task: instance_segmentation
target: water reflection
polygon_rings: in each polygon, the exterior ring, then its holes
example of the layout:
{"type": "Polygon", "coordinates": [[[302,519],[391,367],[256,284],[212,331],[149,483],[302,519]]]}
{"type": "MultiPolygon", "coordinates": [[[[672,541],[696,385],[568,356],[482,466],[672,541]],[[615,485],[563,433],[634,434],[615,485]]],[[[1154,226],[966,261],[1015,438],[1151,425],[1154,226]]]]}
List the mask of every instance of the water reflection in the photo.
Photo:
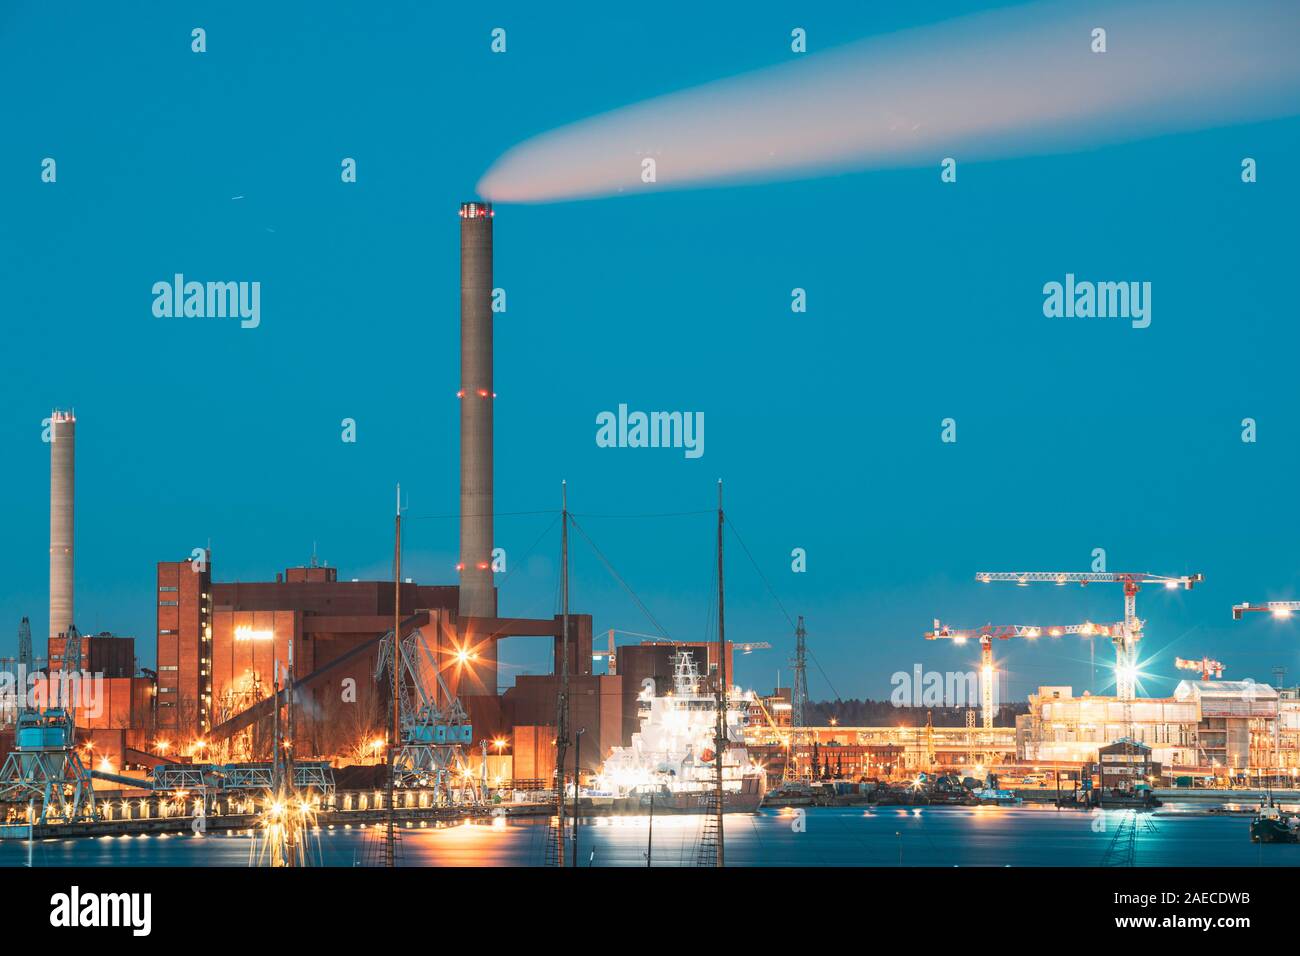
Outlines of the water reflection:
{"type": "MultiPolygon", "coordinates": [[[[1120,816],[1025,808],[888,808],[813,808],[806,811],[774,810],[725,817],[727,865],[739,866],[1098,866],[1121,824],[1120,816]]],[[[1248,818],[1175,813],[1141,816],[1134,842],[1137,866],[1244,866],[1300,864],[1300,846],[1260,846],[1248,842],[1248,818]]],[[[38,841],[30,849],[35,866],[247,866],[250,836],[214,828],[201,838],[189,834],[103,837],[94,839],[38,841]]],[[[400,859],[404,866],[543,866],[549,829],[546,819],[497,818],[475,822],[401,830],[400,859]]],[[[643,867],[649,862],[656,867],[693,866],[703,817],[656,815],[652,823],[647,817],[600,817],[582,821],[578,858],[581,865],[643,867]]],[[[341,825],[319,829],[320,848],[326,866],[354,867],[373,857],[368,848],[378,836],[376,829],[341,825]]],[[[26,866],[30,847],[25,841],[0,842],[0,866],[26,866]]]]}

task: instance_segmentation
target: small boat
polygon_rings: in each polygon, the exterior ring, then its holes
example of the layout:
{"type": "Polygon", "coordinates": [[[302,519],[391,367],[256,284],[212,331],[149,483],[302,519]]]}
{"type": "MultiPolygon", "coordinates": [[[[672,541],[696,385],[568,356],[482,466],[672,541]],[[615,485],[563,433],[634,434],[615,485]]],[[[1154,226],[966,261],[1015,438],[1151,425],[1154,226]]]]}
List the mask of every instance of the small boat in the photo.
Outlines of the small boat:
{"type": "Polygon", "coordinates": [[[1286,818],[1275,804],[1270,793],[1267,804],[1261,806],[1250,824],[1250,838],[1253,843],[1300,843],[1300,818],[1293,816],[1286,818]]]}
{"type": "Polygon", "coordinates": [[[981,805],[1015,806],[1023,804],[1023,799],[1012,791],[994,788],[984,787],[973,790],[972,794],[981,805]]]}

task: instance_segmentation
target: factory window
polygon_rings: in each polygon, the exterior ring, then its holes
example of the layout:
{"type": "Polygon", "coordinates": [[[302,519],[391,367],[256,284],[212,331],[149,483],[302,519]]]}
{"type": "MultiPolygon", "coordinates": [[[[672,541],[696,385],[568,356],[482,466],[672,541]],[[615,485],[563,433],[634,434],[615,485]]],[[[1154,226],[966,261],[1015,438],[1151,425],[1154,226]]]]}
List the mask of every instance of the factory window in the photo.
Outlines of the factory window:
{"type": "Polygon", "coordinates": [[[158,632],[162,635],[169,635],[177,633],[175,629],[163,629],[158,632]]]}
{"type": "Polygon", "coordinates": [[[174,592],[178,591],[178,587],[174,586],[160,586],[159,589],[160,592],[174,592]]]}
{"type": "Polygon", "coordinates": [[[160,601],[158,606],[168,606],[173,607],[178,606],[178,602],[174,601],[160,601]]]}
{"type": "Polygon", "coordinates": [[[158,669],[161,671],[174,671],[178,670],[177,665],[160,665],[158,669]]]}

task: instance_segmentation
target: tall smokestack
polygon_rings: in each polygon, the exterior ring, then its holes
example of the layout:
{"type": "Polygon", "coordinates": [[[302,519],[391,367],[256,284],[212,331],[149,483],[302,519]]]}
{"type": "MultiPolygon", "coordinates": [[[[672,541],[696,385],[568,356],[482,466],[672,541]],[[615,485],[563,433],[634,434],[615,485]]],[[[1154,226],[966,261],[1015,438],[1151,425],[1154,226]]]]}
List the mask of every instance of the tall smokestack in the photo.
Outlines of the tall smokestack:
{"type": "Polygon", "coordinates": [[[75,417],[72,413],[55,410],[51,417],[50,548],[50,585],[49,636],[54,639],[67,632],[73,621],[74,521],[75,433],[75,417]]]}
{"type": "MultiPolygon", "coordinates": [[[[493,544],[493,346],[492,311],[493,211],[489,203],[467,202],[461,204],[461,413],[460,417],[461,463],[460,573],[459,612],[462,617],[493,617],[497,614],[491,567],[493,544]]],[[[483,688],[494,695],[496,687],[483,688]]]]}

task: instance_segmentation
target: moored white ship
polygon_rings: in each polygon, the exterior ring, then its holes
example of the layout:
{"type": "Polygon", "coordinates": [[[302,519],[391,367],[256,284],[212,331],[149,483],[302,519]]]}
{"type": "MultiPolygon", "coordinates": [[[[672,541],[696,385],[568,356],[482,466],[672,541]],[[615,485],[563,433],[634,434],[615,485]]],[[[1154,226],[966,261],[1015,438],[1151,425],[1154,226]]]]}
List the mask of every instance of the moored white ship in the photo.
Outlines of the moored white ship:
{"type": "MultiPolygon", "coordinates": [[[[597,778],[598,791],[614,795],[616,803],[631,809],[649,810],[652,802],[654,812],[683,813],[705,812],[718,783],[714,740],[717,729],[717,704],[714,695],[705,688],[691,652],[683,650],[674,655],[673,691],[657,697],[653,681],[647,680],[639,699],[640,730],[633,734],[630,746],[614,748],[597,778]]],[[[758,809],[767,787],[764,770],[750,761],[742,734],[752,693],[732,688],[728,695],[726,717],[726,744],[721,765],[724,812],[751,811],[758,809]]]]}

